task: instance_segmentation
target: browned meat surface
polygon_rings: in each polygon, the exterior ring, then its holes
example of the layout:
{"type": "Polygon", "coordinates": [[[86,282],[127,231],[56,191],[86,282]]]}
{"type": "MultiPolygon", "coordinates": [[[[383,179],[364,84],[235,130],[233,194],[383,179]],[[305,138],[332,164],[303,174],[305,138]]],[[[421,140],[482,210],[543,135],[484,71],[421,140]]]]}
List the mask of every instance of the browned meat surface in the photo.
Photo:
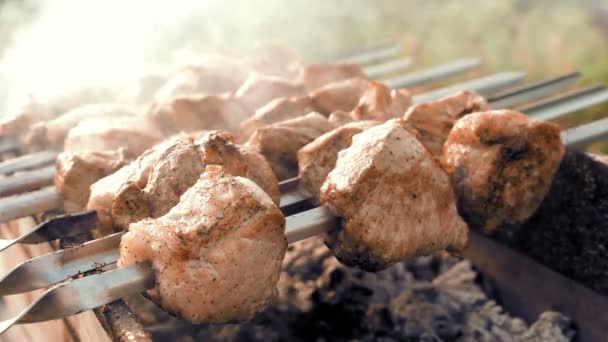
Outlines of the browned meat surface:
{"type": "Polygon", "coordinates": [[[117,171],[99,180],[90,186],[90,194],[86,208],[88,210],[96,210],[98,218],[98,228],[100,235],[105,235],[114,231],[114,222],[111,211],[114,197],[119,191],[125,183],[133,182],[143,188],[147,184],[150,171],[160,155],[181,139],[193,139],[185,134],[169,138],[154,146],[140,155],[137,159],[121,168],[117,171]]]}
{"type": "Polygon", "coordinates": [[[315,64],[303,66],[300,72],[300,78],[309,92],[310,92],[334,82],[342,81],[347,79],[358,78],[367,78],[361,66],[357,64],[337,63],[335,64],[315,64]]]}
{"type": "Polygon", "coordinates": [[[62,152],[57,158],[56,167],[55,185],[62,195],[64,202],[64,210],[69,213],[82,211],[85,207],[89,198],[91,185],[100,179],[111,174],[131,161],[127,156],[123,148],[116,150],[83,152],[79,153],[62,152]]]}
{"type": "Polygon", "coordinates": [[[421,142],[435,155],[439,155],[442,147],[447,137],[455,122],[460,118],[468,114],[475,112],[484,111],[489,109],[487,102],[481,95],[472,91],[462,91],[458,93],[435,101],[415,105],[409,108],[402,119],[403,124],[409,128],[413,128],[420,136],[421,142]]]}
{"type": "Polygon", "coordinates": [[[156,102],[148,109],[147,116],[151,118],[163,131],[166,135],[173,134],[180,132],[190,132],[203,129],[223,129],[233,131],[237,131],[240,123],[245,119],[248,114],[244,110],[234,98],[224,95],[191,95],[187,96],[178,96],[162,102],[156,102]]]}
{"type": "Polygon", "coordinates": [[[35,123],[29,130],[24,138],[24,143],[30,148],[35,150],[44,149],[52,149],[61,150],[64,145],[64,141],[70,129],[76,126],[81,120],[95,118],[103,118],[109,120],[115,117],[120,117],[135,116],[135,111],[129,106],[108,103],[83,105],[67,112],[51,120],[35,123]]]}
{"type": "Polygon", "coordinates": [[[410,96],[408,91],[404,89],[400,90],[392,90],[382,82],[371,81],[366,90],[362,95],[357,105],[352,111],[352,115],[355,120],[371,120],[384,121],[401,116],[410,105],[410,96]]]}
{"type": "Polygon", "coordinates": [[[111,196],[111,199],[99,201],[92,199],[96,192],[92,193],[89,203],[109,213],[105,223],[113,225],[116,229],[126,229],[129,224],[150,217],[155,218],[163,215],[179,202],[180,196],[197,181],[207,165],[221,165],[233,175],[247,177],[260,185],[278,204],[279,198],[278,182],[271,169],[262,156],[248,148],[234,144],[232,134],[215,131],[204,134],[197,140],[192,136],[185,135],[172,139],[170,143],[163,144],[128,166],[132,171],[108,177],[112,179],[113,186],[99,192],[102,198],[111,196]]]}
{"type": "Polygon", "coordinates": [[[319,202],[320,190],[328,174],[334,167],[340,151],[350,146],[352,137],[366,129],[379,124],[377,121],[359,121],[349,123],[334,129],[320,136],[300,149],[297,154],[300,180],[300,186],[312,194],[315,201],[319,202]]]}
{"type": "Polygon", "coordinates": [[[428,254],[445,249],[456,250],[464,248],[467,240],[467,226],[457,213],[456,202],[449,178],[425,147],[415,137],[395,121],[390,121],[368,129],[354,136],[350,147],[340,152],[335,168],[331,171],[321,189],[321,202],[341,219],[341,225],[327,234],[326,242],[338,259],[347,264],[371,271],[383,269],[397,262],[421,254],[428,254]]]}
{"type": "Polygon", "coordinates": [[[83,120],[77,125],[69,131],[64,143],[64,151],[76,153],[91,151],[115,150],[122,147],[126,149],[130,156],[135,157],[139,155],[163,138],[162,132],[149,120],[144,116],[137,116],[133,117],[115,117],[110,120],[106,118],[96,118],[83,120]]]}
{"type": "Polygon", "coordinates": [[[458,210],[471,227],[491,233],[500,225],[506,223],[522,223],[536,211],[548,190],[564,154],[564,149],[558,125],[534,120],[519,112],[510,110],[501,110],[470,114],[457,121],[449,135],[442,151],[441,160],[444,167],[452,177],[458,200],[458,210]]]}
{"type": "Polygon", "coordinates": [[[290,80],[274,76],[263,75],[258,73],[253,72],[235,93],[235,97],[246,110],[248,116],[252,115],[256,110],[265,105],[272,100],[278,98],[306,95],[306,90],[301,84],[290,80]]]}
{"type": "Polygon", "coordinates": [[[259,128],[255,132],[248,140],[247,145],[252,147],[267,159],[278,179],[282,180],[296,176],[298,171],[297,160],[297,151],[302,147],[331,129],[329,122],[324,116],[317,113],[311,113],[294,119],[283,121],[259,128]]]}
{"type": "Polygon", "coordinates": [[[184,193],[179,202],[164,216],[154,219],[148,219],[129,225],[129,232],[123,236],[120,247],[121,257],[119,265],[124,266],[141,261],[151,260],[156,276],[156,287],[147,292],[152,300],[171,313],[195,323],[224,323],[250,319],[276,301],[278,281],[287,244],[284,234],[285,220],[281,212],[267,195],[252,182],[245,178],[233,176],[218,166],[208,166],[194,186],[184,193]]]}
{"type": "Polygon", "coordinates": [[[361,97],[367,89],[370,81],[363,78],[352,78],[328,84],[315,90],[310,93],[313,103],[313,105],[316,111],[327,116],[334,112],[339,111],[350,112],[356,107],[359,102],[361,97]]]}
{"type": "Polygon", "coordinates": [[[243,122],[240,126],[240,139],[246,140],[253,134],[256,129],[273,123],[296,118],[314,111],[312,106],[312,102],[310,98],[306,96],[301,96],[295,97],[280,98],[273,100],[264,106],[258,109],[251,118],[243,122]]]}

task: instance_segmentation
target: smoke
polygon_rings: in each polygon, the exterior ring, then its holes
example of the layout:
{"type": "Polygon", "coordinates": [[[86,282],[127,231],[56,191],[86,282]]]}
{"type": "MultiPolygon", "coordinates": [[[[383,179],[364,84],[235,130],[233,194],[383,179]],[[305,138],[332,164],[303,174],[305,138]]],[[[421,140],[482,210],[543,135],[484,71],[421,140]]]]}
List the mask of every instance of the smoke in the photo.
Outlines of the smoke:
{"type": "MultiPolygon", "coordinates": [[[[43,99],[65,91],[83,86],[104,86],[118,93],[125,91],[126,84],[155,65],[170,65],[206,52],[216,52],[240,55],[260,41],[286,44],[306,58],[321,58],[341,48],[340,42],[346,22],[355,15],[364,27],[381,21],[370,13],[362,17],[361,6],[349,6],[342,2],[320,1],[252,1],[190,0],[170,2],[137,0],[127,1],[114,0],[100,1],[54,0],[44,2],[20,3],[19,7],[10,2],[2,8],[1,19],[8,18],[19,29],[11,33],[0,64],[0,80],[5,89],[0,88],[0,104],[4,97],[7,111],[25,95],[32,95],[43,99]]],[[[356,24],[349,34],[357,36],[356,24]]]]}

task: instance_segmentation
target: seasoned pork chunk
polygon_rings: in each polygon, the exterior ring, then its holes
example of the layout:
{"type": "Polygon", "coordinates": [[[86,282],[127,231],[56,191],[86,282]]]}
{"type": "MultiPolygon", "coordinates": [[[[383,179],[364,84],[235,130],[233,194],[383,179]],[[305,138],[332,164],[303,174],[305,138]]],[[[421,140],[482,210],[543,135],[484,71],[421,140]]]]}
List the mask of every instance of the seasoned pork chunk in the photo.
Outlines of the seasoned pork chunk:
{"type": "Polygon", "coordinates": [[[69,131],[64,143],[64,151],[76,153],[92,151],[115,150],[122,147],[126,149],[130,156],[135,157],[139,155],[163,138],[162,132],[151,122],[145,116],[137,116],[133,117],[115,117],[110,120],[106,118],[85,119],[69,131]]]}
{"type": "Polygon", "coordinates": [[[266,157],[278,179],[281,180],[297,176],[298,171],[297,160],[297,151],[302,147],[331,129],[329,122],[324,116],[317,113],[310,113],[304,116],[289,120],[283,121],[259,128],[255,132],[249,139],[247,144],[266,157]]]}
{"type": "Polygon", "coordinates": [[[239,125],[248,115],[237,101],[232,97],[225,95],[190,95],[188,96],[178,96],[162,102],[156,102],[148,109],[147,116],[160,127],[163,129],[164,134],[168,135],[180,132],[190,132],[205,129],[223,129],[233,131],[238,130],[239,125]]]}
{"type": "Polygon", "coordinates": [[[371,271],[380,270],[404,259],[445,249],[458,250],[465,246],[467,239],[467,226],[457,213],[456,204],[449,178],[425,147],[414,136],[392,119],[385,123],[368,129],[354,136],[350,147],[340,152],[335,168],[331,171],[321,189],[321,203],[341,219],[341,225],[327,234],[326,242],[338,259],[347,264],[371,271]]]}
{"type": "Polygon", "coordinates": [[[280,98],[273,100],[264,106],[258,109],[251,118],[243,122],[240,126],[240,139],[246,140],[253,134],[256,129],[273,123],[296,118],[304,115],[313,111],[312,102],[308,96],[300,96],[298,97],[294,97],[280,98]]]}
{"type": "Polygon", "coordinates": [[[110,175],[111,181],[101,179],[102,184],[107,182],[113,184],[98,192],[93,191],[89,201],[90,209],[97,209],[109,213],[102,223],[126,230],[129,224],[150,217],[158,217],[164,214],[174,206],[185,191],[194,184],[207,165],[221,165],[233,175],[247,177],[260,185],[278,204],[279,198],[278,182],[271,169],[262,156],[247,148],[233,143],[234,137],[226,132],[213,131],[204,134],[196,141],[193,136],[182,135],[156,147],[125,168],[130,170],[110,175]],[[99,195],[102,201],[93,198],[99,195]]]}
{"type": "Polygon", "coordinates": [[[81,211],[85,208],[90,194],[90,186],[102,178],[111,174],[131,161],[123,148],[116,150],[83,152],[79,153],[64,152],[59,155],[56,162],[55,186],[62,195],[64,202],[64,210],[69,213],[81,211]]]}
{"type": "Polygon", "coordinates": [[[492,233],[502,224],[522,223],[535,212],[548,190],[564,154],[564,147],[560,137],[560,130],[556,124],[534,120],[521,113],[509,109],[470,114],[457,121],[449,135],[442,151],[441,160],[444,167],[452,177],[458,200],[458,210],[471,227],[492,233]]]}
{"type": "Polygon", "coordinates": [[[312,99],[314,108],[318,112],[327,116],[336,111],[350,112],[356,107],[359,102],[361,97],[367,89],[370,81],[363,78],[353,78],[331,83],[330,83],[311,92],[310,95],[312,99]]]}
{"type": "Polygon", "coordinates": [[[120,244],[121,258],[118,265],[124,266],[143,261],[150,261],[155,272],[156,286],[147,292],[148,296],[167,311],[195,323],[224,323],[250,319],[275,302],[277,294],[276,286],[287,244],[284,234],[285,220],[281,212],[267,195],[251,181],[245,178],[233,176],[219,166],[207,166],[197,182],[183,194],[179,202],[165,215],[155,219],[147,219],[130,225],[120,244]]]}
{"type": "Polygon", "coordinates": [[[354,78],[367,78],[362,68],[359,64],[337,63],[332,64],[315,64],[303,66],[300,72],[300,78],[309,92],[317,89],[332,83],[354,78]]]}
{"type": "Polygon", "coordinates": [[[300,181],[300,185],[305,189],[312,194],[315,201],[319,202],[320,190],[328,174],[334,167],[340,151],[350,146],[352,137],[366,129],[379,124],[377,121],[359,121],[350,123],[334,129],[322,135],[303,147],[298,152],[298,161],[300,181]]]}
{"type": "Polygon", "coordinates": [[[96,210],[98,219],[98,230],[100,235],[106,235],[114,231],[114,222],[112,212],[113,200],[116,195],[126,183],[133,182],[143,188],[147,183],[149,174],[154,164],[162,153],[163,153],[180,139],[193,139],[186,135],[179,135],[165,140],[142,153],[137,159],[105,177],[98,180],[90,186],[90,195],[86,207],[87,210],[96,210]]]}
{"type": "Polygon", "coordinates": [[[246,110],[248,115],[252,115],[256,110],[265,105],[272,100],[278,98],[306,95],[306,90],[301,84],[290,80],[277,77],[260,74],[253,72],[235,93],[235,97],[246,110]]]}
{"type": "Polygon", "coordinates": [[[91,104],[78,107],[48,121],[39,122],[33,125],[24,137],[24,143],[30,148],[35,150],[44,149],[54,149],[61,150],[64,145],[64,141],[69,131],[78,124],[81,120],[95,118],[103,118],[107,120],[111,120],[115,117],[122,117],[135,116],[135,112],[132,107],[110,103],[100,103],[98,104],[91,104]]]}
{"type": "Polygon", "coordinates": [[[460,118],[473,112],[484,111],[489,109],[487,102],[480,94],[468,90],[434,101],[415,105],[409,108],[402,119],[403,124],[409,128],[413,128],[420,136],[421,142],[435,155],[439,155],[442,147],[447,137],[455,122],[460,118]]]}
{"type": "Polygon", "coordinates": [[[385,121],[392,118],[400,117],[410,105],[410,96],[408,91],[404,89],[400,90],[392,90],[382,82],[371,81],[366,90],[362,95],[357,105],[352,111],[352,115],[355,120],[370,120],[385,121]]]}

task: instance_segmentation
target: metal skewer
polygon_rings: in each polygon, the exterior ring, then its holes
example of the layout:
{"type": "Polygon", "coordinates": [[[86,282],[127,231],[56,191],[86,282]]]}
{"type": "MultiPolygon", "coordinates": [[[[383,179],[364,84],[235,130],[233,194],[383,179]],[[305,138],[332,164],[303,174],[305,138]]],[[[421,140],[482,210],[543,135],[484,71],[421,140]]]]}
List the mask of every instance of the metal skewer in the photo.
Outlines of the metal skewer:
{"type": "Polygon", "coordinates": [[[403,71],[407,69],[411,66],[412,62],[412,58],[403,58],[372,66],[366,67],[364,70],[366,75],[370,78],[374,79],[378,79],[387,75],[398,72],[403,71]]]}

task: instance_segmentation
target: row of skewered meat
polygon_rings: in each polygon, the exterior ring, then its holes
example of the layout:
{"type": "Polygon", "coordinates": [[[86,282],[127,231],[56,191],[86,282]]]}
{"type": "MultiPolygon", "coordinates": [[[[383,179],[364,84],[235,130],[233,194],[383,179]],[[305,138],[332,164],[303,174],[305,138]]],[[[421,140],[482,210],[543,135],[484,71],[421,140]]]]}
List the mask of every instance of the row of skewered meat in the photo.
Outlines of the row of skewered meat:
{"type": "Polygon", "coordinates": [[[342,263],[374,272],[413,256],[446,250],[459,251],[466,246],[468,227],[490,231],[505,223],[523,222],[538,208],[565,151],[556,124],[536,121],[512,110],[490,111],[485,98],[468,90],[433,102],[412,105],[407,90],[391,90],[384,83],[368,80],[359,66],[344,64],[303,66],[293,73],[291,62],[281,66],[279,76],[253,73],[237,82],[222,82],[234,76],[233,68],[186,68],[158,91],[152,104],[141,115],[137,110],[105,104],[83,106],[21,133],[28,146],[64,148],[57,161],[56,186],[63,197],[65,211],[96,210],[99,220],[96,234],[103,235],[120,230],[128,231],[121,240],[121,267],[138,262],[152,262],[157,284],[147,295],[171,313],[198,323],[219,323],[248,319],[274,302],[282,260],[286,250],[285,218],[278,207],[280,198],[278,180],[300,175],[301,186],[312,194],[312,200],[340,219],[326,235],[326,244],[342,263]]]}

